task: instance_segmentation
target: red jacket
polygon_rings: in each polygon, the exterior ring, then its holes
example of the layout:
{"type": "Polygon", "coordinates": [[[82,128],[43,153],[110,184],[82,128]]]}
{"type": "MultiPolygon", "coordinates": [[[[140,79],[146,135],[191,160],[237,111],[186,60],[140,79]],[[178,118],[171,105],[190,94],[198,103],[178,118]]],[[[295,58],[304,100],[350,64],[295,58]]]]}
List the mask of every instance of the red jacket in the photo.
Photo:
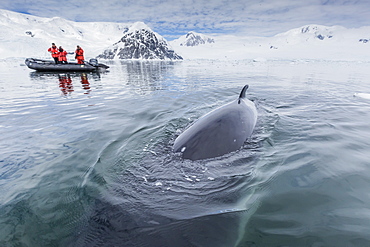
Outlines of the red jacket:
{"type": "Polygon", "coordinates": [[[83,52],[84,54],[84,52],[82,48],[78,49],[77,48],[75,52],[76,56],[76,59],[80,60],[84,60],[83,52]]]}
{"type": "Polygon", "coordinates": [[[49,48],[48,51],[49,52],[51,53],[52,57],[58,57],[59,55],[59,51],[57,47],[55,47],[53,46],[49,48]]]}
{"type": "Polygon", "coordinates": [[[59,61],[67,61],[66,55],[67,57],[67,53],[64,49],[63,51],[59,52],[59,61]]]}

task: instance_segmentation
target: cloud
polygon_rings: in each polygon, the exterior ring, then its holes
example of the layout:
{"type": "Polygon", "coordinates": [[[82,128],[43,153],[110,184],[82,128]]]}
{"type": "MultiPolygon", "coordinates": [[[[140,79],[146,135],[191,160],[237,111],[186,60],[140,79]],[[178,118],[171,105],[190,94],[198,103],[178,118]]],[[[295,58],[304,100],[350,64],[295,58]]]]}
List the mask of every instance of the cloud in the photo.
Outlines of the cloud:
{"type": "Polygon", "coordinates": [[[269,36],[308,24],[335,25],[341,25],[347,27],[358,27],[368,25],[368,10],[370,6],[370,2],[366,0],[307,0],[303,1],[289,0],[211,0],[179,0],[175,1],[169,0],[112,0],[98,1],[92,0],[78,1],[66,0],[62,1],[52,0],[47,1],[41,0],[26,1],[22,0],[1,0],[0,8],[21,12],[43,17],[53,17],[58,16],[75,21],[91,21],[128,22],[143,21],[155,31],[165,36],[170,36],[175,33],[182,34],[192,30],[205,33],[242,33],[246,35],[269,36]]]}

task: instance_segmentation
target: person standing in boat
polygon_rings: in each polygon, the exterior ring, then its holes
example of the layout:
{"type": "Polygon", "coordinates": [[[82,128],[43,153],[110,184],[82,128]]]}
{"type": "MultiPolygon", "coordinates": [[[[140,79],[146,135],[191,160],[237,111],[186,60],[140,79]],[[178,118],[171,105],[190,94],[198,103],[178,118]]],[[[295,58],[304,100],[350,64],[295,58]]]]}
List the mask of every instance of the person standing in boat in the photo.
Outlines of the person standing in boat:
{"type": "Polygon", "coordinates": [[[54,42],[53,44],[52,42],[52,48],[51,46],[48,50],[48,52],[50,52],[52,57],[54,60],[56,64],[58,64],[59,58],[59,52],[57,47],[54,42]]]}
{"type": "Polygon", "coordinates": [[[59,62],[59,63],[63,64],[63,63],[67,64],[68,63],[67,60],[67,53],[60,45],[59,50],[59,54],[58,52],[59,58],[58,56],[59,62]]]}
{"type": "Polygon", "coordinates": [[[84,52],[82,48],[78,45],[77,46],[77,50],[76,48],[75,55],[76,53],[75,57],[77,60],[78,64],[84,64],[84,52]]]}

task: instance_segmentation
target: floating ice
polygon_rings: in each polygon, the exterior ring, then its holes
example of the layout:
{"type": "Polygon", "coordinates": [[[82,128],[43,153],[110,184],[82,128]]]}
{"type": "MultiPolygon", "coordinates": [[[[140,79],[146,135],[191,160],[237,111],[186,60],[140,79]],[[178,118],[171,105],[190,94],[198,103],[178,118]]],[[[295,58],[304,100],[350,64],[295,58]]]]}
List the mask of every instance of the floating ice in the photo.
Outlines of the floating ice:
{"type": "Polygon", "coordinates": [[[155,186],[161,186],[164,185],[160,182],[157,182],[156,181],[155,186]]]}
{"type": "Polygon", "coordinates": [[[354,97],[359,97],[365,99],[370,99],[370,93],[356,93],[355,92],[354,97]]]}

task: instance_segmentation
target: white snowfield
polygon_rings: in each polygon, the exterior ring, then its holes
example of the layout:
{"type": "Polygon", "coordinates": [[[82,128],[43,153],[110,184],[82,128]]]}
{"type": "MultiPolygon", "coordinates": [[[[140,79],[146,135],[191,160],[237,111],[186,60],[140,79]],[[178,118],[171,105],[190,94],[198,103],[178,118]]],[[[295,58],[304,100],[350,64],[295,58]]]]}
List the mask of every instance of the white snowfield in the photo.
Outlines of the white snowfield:
{"type": "MultiPolygon", "coordinates": [[[[320,25],[308,25],[269,37],[259,37],[257,32],[255,37],[247,37],[239,35],[206,35],[194,33],[186,34],[178,39],[168,42],[174,51],[185,59],[206,59],[229,60],[240,60],[249,59],[257,61],[274,60],[296,60],[307,59],[366,62],[370,60],[370,26],[353,29],[336,26],[329,27],[320,25]],[[186,43],[197,44],[194,46],[187,46],[186,43]],[[186,40],[191,38],[194,40],[186,40]]],[[[132,31],[136,29],[146,29],[153,32],[148,26],[141,22],[135,23],[80,22],[69,21],[58,17],[50,18],[41,18],[0,9],[0,59],[33,57],[38,58],[49,58],[50,54],[47,51],[52,42],[70,52],[76,50],[76,45],[80,45],[85,51],[85,59],[95,57],[116,43],[123,37],[125,32],[132,31]]],[[[158,39],[165,39],[159,34],[155,33],[158,39]]],[[[68,55],[68,59],[73,59],[74,55],[68,55]]]]}
{"type": "MultiPolygon", "coordinates": [[[[89,57],[93,57],[104,50],[108,46],[119,40],[123,36],[123,32],[129,28],[132,24],[118,23],[90,22],[73,22],[58,17],[50,18],[42,18],[4,10],[0,10],[0,58],[15,57],[26,57],[49,58],[50,54],[46,51],[51,45],[51,43],[55,43],[58,47],[61,46],[69,52],[74,52],[78,44],[85,50],[85,54],[89,57]]],[[[68,58],[74,58],[74,55],[69,55],[68,58]]]]}

